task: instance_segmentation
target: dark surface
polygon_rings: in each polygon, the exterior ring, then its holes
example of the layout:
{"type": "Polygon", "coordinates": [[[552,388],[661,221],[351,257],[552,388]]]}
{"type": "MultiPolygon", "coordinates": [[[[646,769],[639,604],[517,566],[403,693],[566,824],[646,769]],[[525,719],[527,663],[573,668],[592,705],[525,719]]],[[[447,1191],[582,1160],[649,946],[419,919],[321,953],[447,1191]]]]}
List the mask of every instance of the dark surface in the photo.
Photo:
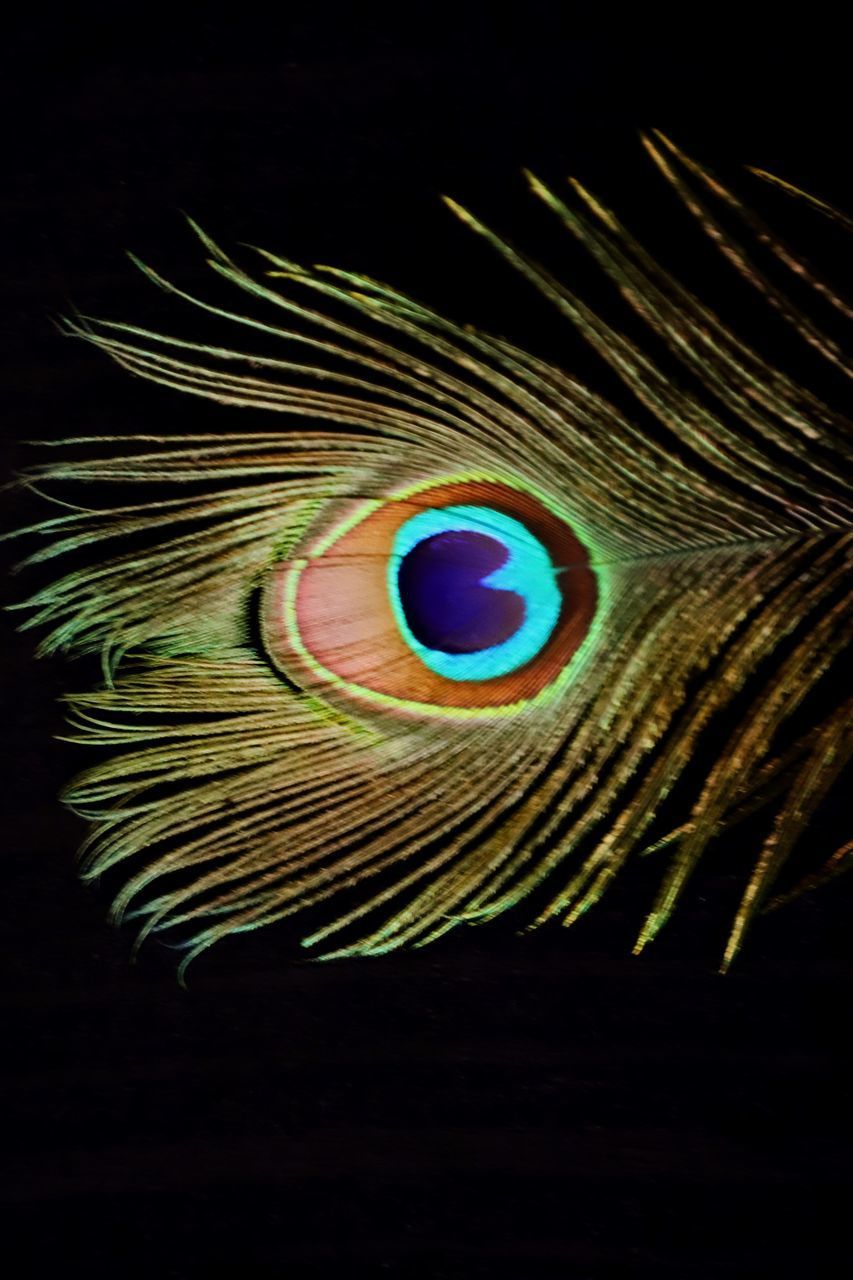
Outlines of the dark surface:
{"type": "MultiPolygon", "coordinates": [[[[106,898],[76,882],[72,855],[83,829],[58,806],[57,790],[80,763],[61,733],[58,693],[97,674],[32,660],[32,643],[5,628],[4,841],[3,1143],[10,1156],[1,1241],[10,1276],[203,1276],[598,1277],[841,1276],[849,1269],[851,967],[848,940],[852,887],[841,884],[761,921],[729,977],[713,973],[749,850],[733,840],[649,955],[631,960],[630,946],[656,878],[637,872],[574,930],[520,939],[500,928],[466,933],[430,951],[371,962],[317,966],[289,963],[275,929],[223,946],[195,966],[187,993],[175,985],[172,954],[152,946],[131,966],[128,937],[105,924],[106,898]]],[[[516,22],[426,24],[417,37],[368,23],[304,20],[282,35],[203,22],[192,28],[54,27],[39,20],[7,36],[4,117],[12,132],[3,159],[7,303],[6,468],[31,459],[19,440],[195,421],[215,431],[218,411],[131,381],[92,351],[57,337],[47,317],[70,306],[150,323],[163,307],[121,256],[127,246],[191,287],[204,268],[175,211],[186,208],[226,244],[249,239],[305,260],[333,261],[385,278],[459,317],[494,327],[590,376],[588,355],[437,203],[449,189],[523,243],[543,227],[516,173],[524,162],[555,182],[575,171],[654,233],[658,206],[635,205],[656,182],[637,153],[634,127],[659,124],[703,157],[761,165],[850,207],[844,43],[830,33],[727,44],[726,32],[579,40],[553,10],[524,6],[516,22]]],[[[14,521],[38,518],[37,500],[6,498],[14,521]]]]}

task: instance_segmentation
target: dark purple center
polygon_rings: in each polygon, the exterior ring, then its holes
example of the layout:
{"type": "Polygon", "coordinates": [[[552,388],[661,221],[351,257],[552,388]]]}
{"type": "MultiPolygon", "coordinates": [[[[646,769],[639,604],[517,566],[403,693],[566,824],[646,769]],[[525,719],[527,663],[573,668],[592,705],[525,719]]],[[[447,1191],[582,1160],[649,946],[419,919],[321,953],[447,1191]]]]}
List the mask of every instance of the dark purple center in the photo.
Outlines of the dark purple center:
{"type": "Polygon", "coordinates": [[[414,637],[428,648],[449,653],[472,653],[492,647],[510,638],[523,623],[525,614],[524,598],[515,592],[483,585],[481,580],[505,564],[509,553],[501,542],[487,535],[465,530],[449,530],[423,539],[403,557],[398,573],[399,595],[407,623],[414,637]]]}

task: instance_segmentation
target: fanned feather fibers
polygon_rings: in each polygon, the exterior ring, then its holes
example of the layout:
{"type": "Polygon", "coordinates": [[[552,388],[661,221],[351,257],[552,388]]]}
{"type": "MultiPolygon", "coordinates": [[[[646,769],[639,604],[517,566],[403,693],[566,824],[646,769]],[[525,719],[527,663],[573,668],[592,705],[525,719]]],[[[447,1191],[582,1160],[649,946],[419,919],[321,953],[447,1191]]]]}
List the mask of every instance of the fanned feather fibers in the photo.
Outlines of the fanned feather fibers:
{"type": "MultiPolygon", "coordinates": [[[[434,939],[461,923],[489,919],[537,894],[533,922],[574,920],[596,902],[629,858],[651,852],[661,863],[661,886],[639,934],[638,950],[658,933],[710,843],[739,820],[765,811],[768,831],[748,871],[723,960],[727,965],[850,754],[849,708],[840,704],[801,725],[808,699],[850,642],[850,424],[842,412],[763,357],[657,262],[579,182],[565,201],[530,175],[531,187],[593,257],[649,331],[648,351],[457,205],[450,206],[544,294],[610,366],[642,409],[636,419],[559,369],[504,340],[451,322],[375,280],[330,268],[307,269],[265,252],[260,279],[237,266],[197,227],[214,271],[253,302],[251,316],[191,297],[143,266],[151,280],[178,299],[242,330],[246,346],[210,346],[115,322],[74,320],[66,328],[144,379],[233,408],[247,407],[286,417],[275,429],[242,431],[231,415],[221,434],[64,441],[62,460],[33,468],[32,483],[101,482],[128,488],[129,502],[102,510],[71,509],[37,527],[51,541],[31,559],[49,561],[91,547],[92,563],[59,578],[29,601],[30,625],[48,625],[42,651],[102,652],[108,677],[103,689],[70,699],[78,739],[117,750],[72,783],[67,800],[94,824],[81,858],[89,879],[121,865],[127,875],[113,911],[185,942],[187,960],[224,935],[325,906],[329,916],[304,939],[327,955],[373,954],[434,939]],[[592,630],[559,691],[496,719],[412,715],[366,706],[320,679],[295,687],[278,676],[252,639],[246,613],[272,567],[287,562],[353,498],[379,498],[405,484],[464,472],[531,487],[581,530],[606,584],[592,630]],[[658,816],[719,723],[727,726],[673,831],[655,834],[658,816]],[[252,333],[280,341],[292,359],[251,352],[252,333]],[[666,349],[684,376],[665,372],[654,351],[666,349]]],[[[724,256],[814,353],[849,376],[845,354],[725,226],[726,212],[802,286],[849,319],[845,301],[720,182],[660,134],[644,140],[652,159],[724,256]]],[[[850,863],[849,845],[804,878],[806,889],[850,863]]]]}

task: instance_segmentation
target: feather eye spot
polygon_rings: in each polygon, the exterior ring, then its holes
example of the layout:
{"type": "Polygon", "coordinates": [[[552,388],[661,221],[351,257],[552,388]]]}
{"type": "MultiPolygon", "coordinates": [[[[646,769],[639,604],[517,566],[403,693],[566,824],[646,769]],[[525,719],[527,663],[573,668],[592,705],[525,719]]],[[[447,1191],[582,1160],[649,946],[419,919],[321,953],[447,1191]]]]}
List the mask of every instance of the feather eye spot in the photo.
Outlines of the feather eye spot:
{"type": "Polygon", "coordinates": [[[529,491],[486,478],[439,481],[355,507],[298,560],[275,567],[267,593],[263,626],[268,650],[283,673],[344,686],[349,694],[410,710],[453,713],[503,714],[528,703],[557,682],[591,630],[599,592],[588,551],[566,521],[529,491]]]}

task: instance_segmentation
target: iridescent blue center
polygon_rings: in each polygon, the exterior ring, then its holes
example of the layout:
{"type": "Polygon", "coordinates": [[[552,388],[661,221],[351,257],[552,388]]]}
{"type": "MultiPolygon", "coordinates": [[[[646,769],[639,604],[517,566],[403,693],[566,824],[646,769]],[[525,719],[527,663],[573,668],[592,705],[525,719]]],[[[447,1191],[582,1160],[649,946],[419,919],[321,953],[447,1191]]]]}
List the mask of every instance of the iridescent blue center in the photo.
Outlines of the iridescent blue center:
{"type": "Polygon", "coordinates": [[[548,550],[520,521],[488,506],[463,505],[425,510],[407,521],[397,532],[388,571],[388,590],[396,621],[406,642],[429,668],[453,680],[485,680],[511,672],[533,658],[547,642],[558,619],[563,602],[548,550]]]}
{"type": "Polygon", "coordinates": [[[503,642],[516,633],[524,622],[525,610],[523,597],[515,592],[484,585],[483,579],[506,563],[510,556],[507,548],[495,538],[468,530],[449,530],[432,536],[416,544],[402,560],[398,578],[399,594],[406,620],[414,637],[429,649],[458,654],[477,652],[503,642]]]}

